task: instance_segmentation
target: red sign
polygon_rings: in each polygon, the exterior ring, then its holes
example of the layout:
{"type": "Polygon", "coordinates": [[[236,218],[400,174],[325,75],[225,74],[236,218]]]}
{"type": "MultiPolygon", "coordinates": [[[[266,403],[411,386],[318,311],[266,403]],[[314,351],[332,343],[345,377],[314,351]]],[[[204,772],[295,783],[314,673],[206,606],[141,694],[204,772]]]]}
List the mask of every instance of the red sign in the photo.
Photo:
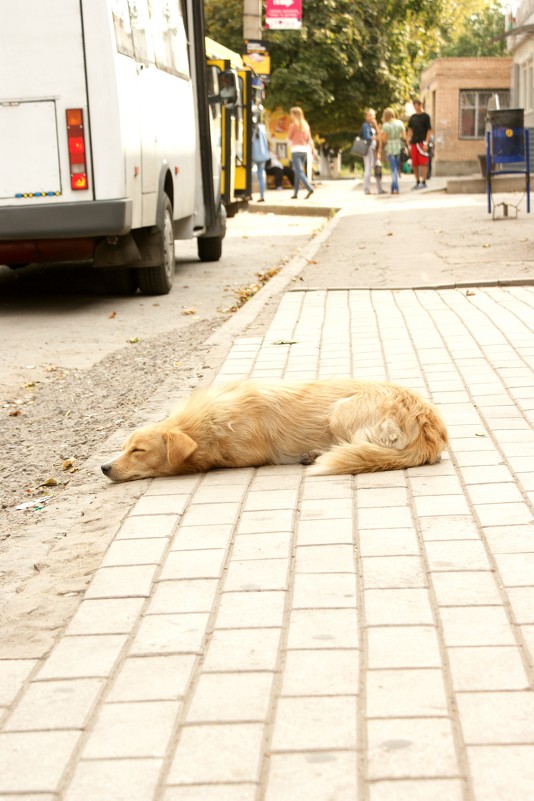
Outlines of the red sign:
{"type": "Polygon", "coordinates": [[[270,30],[291,29],[298,29],[302,27],[302,0],[266,0],[266,10],[265,27],[270,30]]]}

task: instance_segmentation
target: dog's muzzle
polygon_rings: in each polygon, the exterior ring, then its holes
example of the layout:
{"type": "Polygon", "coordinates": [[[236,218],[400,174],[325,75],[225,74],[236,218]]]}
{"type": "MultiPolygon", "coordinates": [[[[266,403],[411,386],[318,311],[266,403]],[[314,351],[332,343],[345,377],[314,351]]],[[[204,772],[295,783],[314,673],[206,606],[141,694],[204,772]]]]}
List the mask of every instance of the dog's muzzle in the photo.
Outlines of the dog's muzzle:
{"type": "Polygon", "coordinates": [[[108,463],[101,466],[101,471],[102,469],[103,474],[109,477],[109,474],[112,468],[112,463],[108,463]]]}

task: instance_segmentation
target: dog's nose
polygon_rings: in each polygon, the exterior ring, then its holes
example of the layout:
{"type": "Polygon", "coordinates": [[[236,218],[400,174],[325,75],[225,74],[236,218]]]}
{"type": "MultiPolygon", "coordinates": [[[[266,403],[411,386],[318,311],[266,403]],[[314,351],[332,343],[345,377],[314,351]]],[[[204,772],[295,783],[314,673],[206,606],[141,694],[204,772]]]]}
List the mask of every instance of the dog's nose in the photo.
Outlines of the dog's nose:
{"type": "Polygon", "coordinates": [[[110,471],[112,466],[111,463],[108,463],[101,466],[101,469],[104,474],[104,475],[108,475],[110,471]]]}

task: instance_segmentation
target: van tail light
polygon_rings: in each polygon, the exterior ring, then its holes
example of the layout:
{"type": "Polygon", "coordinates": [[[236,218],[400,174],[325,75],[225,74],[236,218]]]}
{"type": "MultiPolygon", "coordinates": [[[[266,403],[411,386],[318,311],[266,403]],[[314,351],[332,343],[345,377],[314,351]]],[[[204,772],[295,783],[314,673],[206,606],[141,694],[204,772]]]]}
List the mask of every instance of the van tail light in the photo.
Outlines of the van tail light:
{"type": "Polygon", "coordinates": [[[86,150],[84,133],[83,114],[83,109],[66,109],[66,118],[71,186],[71,190],[88,190],[88,185],[86,154],[86,150]]]}

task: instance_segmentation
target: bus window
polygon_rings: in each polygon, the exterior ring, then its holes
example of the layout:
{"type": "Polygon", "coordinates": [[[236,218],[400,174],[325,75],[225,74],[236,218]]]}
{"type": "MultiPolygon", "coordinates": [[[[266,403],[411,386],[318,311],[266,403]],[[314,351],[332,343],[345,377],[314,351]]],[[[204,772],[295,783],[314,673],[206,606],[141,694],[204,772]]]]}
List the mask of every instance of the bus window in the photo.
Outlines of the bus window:
{"type": "Polygon", "coordinates": [[[147,33],[149,22],[147,0],[128,0],[128,2],[133,39],[133,45],[134,55],[136,62],[147,65],[149,60],[148,56],[147,39],[147,33]]]}
{"type": "Polygon", "coordinates": [[[113,20],[114,26],[117,50],[118,52],[131,57],[134,56],[132,32],[130,21],[130,15],[128,5],[128,0],[113,0],[112,7],[113,20]]]}
{"type": "Polygon", "coordinates": [[[187,42],[184,24],[179,0],[149,0],[150,14],[150,24],[155,55],[156,64],[159,68],[171,73],[185,77],[189,77],[189,67],[187,42]]]}
{"type": "Polygon", "coordinates": [[[208,100],[211,112],[212,119],[218,119],[221,115],[221,102],[218,78],[219,72],[216,66],[210,66],[206,68],[207,84],[207,88],[208,100]]]}

